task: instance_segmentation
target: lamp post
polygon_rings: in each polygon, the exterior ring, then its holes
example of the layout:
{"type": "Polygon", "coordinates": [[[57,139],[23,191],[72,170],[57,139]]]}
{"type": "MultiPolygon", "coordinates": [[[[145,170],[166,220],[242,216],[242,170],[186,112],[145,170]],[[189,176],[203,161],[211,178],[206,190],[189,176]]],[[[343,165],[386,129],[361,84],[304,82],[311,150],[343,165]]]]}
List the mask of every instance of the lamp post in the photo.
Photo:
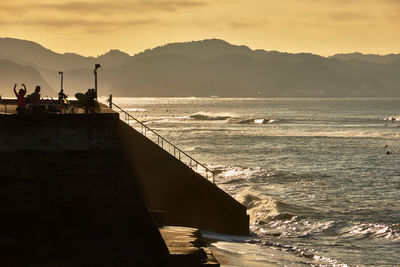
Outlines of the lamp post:
{"type": "Polygon", "coordinates": [[[61,71],[59,71],[59,73],[61,77],[61,91],[63,91],[63,72],[61,71]]]}
{"type": "Polygon", "coordinates": [[[98,91],[97,86],[97,71],[99,67],[100,69],[101,65],[99,64],[95,64],[94,74],[95,76],[95,97],[97,101],[97,89],[98,91]]]}

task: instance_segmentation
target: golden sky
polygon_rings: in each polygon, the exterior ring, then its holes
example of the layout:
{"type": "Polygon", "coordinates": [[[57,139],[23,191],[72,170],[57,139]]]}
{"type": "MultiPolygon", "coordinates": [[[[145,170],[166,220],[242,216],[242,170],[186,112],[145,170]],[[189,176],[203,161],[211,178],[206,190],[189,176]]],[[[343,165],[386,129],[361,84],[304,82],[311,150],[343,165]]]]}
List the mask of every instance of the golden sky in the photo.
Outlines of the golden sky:
{"type": "Polygon", "coordinates": [[[220,38],[232,43],[246,45],[253,49],[277,50],[287,52],[310,52],[322,55],[357,51],[377,54],[400,53],[400,0],[84,0],[0,0],[0,37],[10,37],[31,40],[57,52],[73,52],[85,55],[97,56],[106,52],[110,49],[119,49],[131,54],[171,42],[177,42],[215,38],[220,38]]]}

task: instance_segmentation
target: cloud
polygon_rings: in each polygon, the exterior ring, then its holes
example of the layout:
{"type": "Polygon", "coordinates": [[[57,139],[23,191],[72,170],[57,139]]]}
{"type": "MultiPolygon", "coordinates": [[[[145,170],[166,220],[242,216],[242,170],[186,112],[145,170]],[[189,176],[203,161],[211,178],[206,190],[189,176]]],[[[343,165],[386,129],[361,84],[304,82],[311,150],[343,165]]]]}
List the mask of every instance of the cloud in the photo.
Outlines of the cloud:
{"type": "Polygon", "coordinates": [[[18,26],[23,26],[26,28],[46,28],[50,30],[71,31],[84,33],[88,34],[92,34],[103,33],[114,31],[114,32],[121,28],[125,29],[135,27],[141,27],[158,23],[162,23],[162,21],[158,19],[137,19],[115,20],[92,20],[81,18],[83,19],[40,19],[14,20],[16,21],[9,20],[5,21],[0,19],[0,24],[13,27],[18,26]]]}
{"type": "Polygon", "coordinates": [[[122,0],[108,1],[102,0],[104,1],[79,1],[51,2],[44,3],[43,1],[39,2],[32,1],[26,2],[19,1],[0,4],[2,11],[15,15],[23,13],[40,11],[41,12],[51,11],[60,13],[61,14],[75,13],[82,14],[94,14],[109,15],[121,13],[138,12],[152,12],[156,11],[173,12],[185,8],[194,8],[206,5],[206,2],[191,0],[122,0]]]}
{"type": "Polygon", "coordinates": [[[110,1],[104,0],[96,1],[92,0],[80,1],[75,0],[62,2],[62,1],[43,0],[39,1],[15,0],[13,1],[0,1],[0,26],[6,26],[9,28],[16,27],[29,29],[38,28],[51,28],[64,29],[76,32],[88,32],[92,31],[101,32],[106,32],[112,30],[119,30],[133,27],[154,25],[164,26],[182,10],[193,9],[207,5],[208,3],[204,1],[194,0],[118,0],[110,1]]]}
{"type": "Polygon", "coordinates": [[[132,19],[116,21],[91,20],[81,19],[36,19],[34,20],[29,19],[22,21],[8,21],[2,20],[3,25],[14,25],[37,26],[45,26],[58,28],[62,28],[78,26],[83,26],[81,25],[90,26],[139,26],[159,22],[159,20],[143,20],[137,19],[139,20],[132,19]]]}
{"type": "Polygon", "coordinates": [[[363,13],[359,12],[341,11],[337,11],[339,12],[332,12],[331,14],[331,18],[338,21],[342,21],[346,22],[357,21],[367,20],[372,17],[370,16],[372,15],[366,14],[364,11],[363,13]]]}
{"type": "Polygon", "coordinates": [[[14,0],[15,1],[0,2],[0,26],[15,27],[23,27],[29,29],[36,27],[41,27],[63,29],[68,29],[75,32],[106,31],[113,29],[117,30],[131,27],[151,25],[165,25],[169,19],[173,17],[168,13],[189,9],[206,5],[208,3],[195,0],[121,0],[107,1],[103,0],[97,1],[70,1],[58,2],[46,0],[36,1],[14,0]]]}
{"type": "MultiPolygon", "coordinates": [[[[226,24],[229,28],[236,29],[246,29],[255,27],[260,25],[261,23],[257,21],[244,19],[239,19],[241,20],[229,20],[226,24]]],[[[263,25],[267,24],[265,20],[264,22],[262,22],[263,25]]]]}

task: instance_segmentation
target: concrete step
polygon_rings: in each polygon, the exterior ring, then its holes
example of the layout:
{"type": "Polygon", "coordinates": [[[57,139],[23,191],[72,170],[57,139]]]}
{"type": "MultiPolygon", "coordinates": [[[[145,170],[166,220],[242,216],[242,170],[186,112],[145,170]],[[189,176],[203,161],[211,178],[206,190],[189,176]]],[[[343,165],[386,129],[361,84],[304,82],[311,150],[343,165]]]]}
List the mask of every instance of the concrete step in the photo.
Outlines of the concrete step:
{"type": "Polygon", "coordinates": [[[159,229],[162,236],[166,244],[171,255],[172,261],[172,266],[220,266],[214,257],[209,249],[205,247],[205,243],[201,240],[201,235],[198,229],[186,227],[168,226],[159,229]]]}

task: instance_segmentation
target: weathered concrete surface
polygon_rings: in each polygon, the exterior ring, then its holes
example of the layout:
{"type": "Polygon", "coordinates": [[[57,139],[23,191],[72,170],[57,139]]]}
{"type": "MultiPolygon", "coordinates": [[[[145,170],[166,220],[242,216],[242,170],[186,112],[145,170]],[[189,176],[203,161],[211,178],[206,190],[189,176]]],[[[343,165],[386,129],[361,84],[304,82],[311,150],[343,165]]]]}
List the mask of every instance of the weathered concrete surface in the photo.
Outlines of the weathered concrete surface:
{"type": "MultiPolygon", "coordinates": [[[[169,252],[148,210],[161,211],[160,220],[169,225],[189,226],[229,234],[247,234],[249,230],[246,208],[231,197],[129,126],[118,119],[118,113],[102,114],[24,115],[0,115],[0,258],[10,266],[30,265],[53,266],[165,266],[169,264],[169,252]]],[[[169,245],[176,245],[176,253],[183,244],[177,240],[169,245]]],[[[204,258],[202,252],[196,254],[204,258]]]]}
{"type": "Polygon", "coordinates": [[[134,176],[117,149],[115,132],[116,116],[100,115],[75,115],[29,116],[15,116],[0,117],[0,266],[167,266],[169,262],[169,252],[143,201],[134,176]]]}
{"type": "Polygon", "coordinates": [[[146,202],[150,209],[165,211],[165,225],[187,226],[202,229],[206,229],[225,234],[247,235],[249,232],[249,219],[246,208],[222,190],[210,182],[151,141],[122,121],[119,121],[117,131],[118,138],[124,155],[129,162],[138,180],[143,195],[146,202]]]}
{"type": "Polygon", "coordinates": [[[93,151],[97,150],[116,149],[116,129],[118,121],[118,114],[109,113],[111,114],[67,114],[59,115],[55,114],[27,115],[20,116],[16,115],[0,115],[0,151],[33,150],[47,151],[78,150],[89,150],[93,151]]]}
{"type": "Polygon", "coordinates": [[[171,265],[176,266],[219,266],[219,263],[218,263],[209,249],[205,247],[205,243],[201,239],[201,235],[198,229],[185,227],[175,227],[167,226],[169,227],[160,228],[160,231],[171,255],[171,265]]]}
{"type": "MultiPolygon", "coordinates": [[[[17,100],[14,98],[10,99],[1,99],[0,102],[0,114],[17,114],[16,107],[17,109],[17,100]]],[[[70,104],[65,113],[82,114],[86,112],[85,111],[83,107],[79,107],[79,105],[78,101],[74,100],[68,102],[70,103],[70,104]]],[[[57,100],[45,99],[46,100],[41,100],[41,104],[42,104],[44,109],[42,113],[46,113],[46,105],[48,108],[57,104],[57,100]]],[[[101,113],[108,113],[112,110],[103,104],[100,103],[101,107],[101,113]]],[[[25,102],[29,103],[29,99],[27,97],[25,102]]],[[[29,114],[32,111],[28,111],[29,114]]]]}

